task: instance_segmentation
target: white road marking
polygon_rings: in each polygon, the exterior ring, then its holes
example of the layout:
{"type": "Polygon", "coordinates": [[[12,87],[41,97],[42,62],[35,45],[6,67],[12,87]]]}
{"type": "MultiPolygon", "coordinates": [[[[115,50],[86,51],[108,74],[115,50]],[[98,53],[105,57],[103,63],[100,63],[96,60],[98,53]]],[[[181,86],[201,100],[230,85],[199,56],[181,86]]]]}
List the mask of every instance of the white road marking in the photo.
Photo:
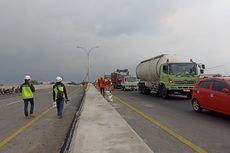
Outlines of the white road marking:
{"type": "Polygon", "coordinates": [[[22,96],[20,95],[16,95],[18,96],[15,96],[3,99],[0,100],[1,101],[6,102],[4,101],[9,101],[11,99],[18,98],[22,96]]]}
{"type": "Polygon", "coordinates": [[[7,106],[21,102],[23,101],[21,100],[17,100],[19,101],[12,102],[7,104],[7,106]]]}

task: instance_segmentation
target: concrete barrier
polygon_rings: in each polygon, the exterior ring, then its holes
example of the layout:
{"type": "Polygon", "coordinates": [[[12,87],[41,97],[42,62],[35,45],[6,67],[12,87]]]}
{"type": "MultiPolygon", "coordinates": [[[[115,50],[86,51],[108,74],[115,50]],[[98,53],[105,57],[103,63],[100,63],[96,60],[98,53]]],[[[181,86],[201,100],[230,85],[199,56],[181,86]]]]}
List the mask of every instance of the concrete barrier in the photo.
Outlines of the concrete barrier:
{"type": "Polygon", "coordinates": [[[77,123],[70,147],[69,152],[72,153],[153,153],[153,152],[129,125],[113,107],[109,104],[93,85],[90,86],[86,93],[81,114],[78,122],[77,123]]]}

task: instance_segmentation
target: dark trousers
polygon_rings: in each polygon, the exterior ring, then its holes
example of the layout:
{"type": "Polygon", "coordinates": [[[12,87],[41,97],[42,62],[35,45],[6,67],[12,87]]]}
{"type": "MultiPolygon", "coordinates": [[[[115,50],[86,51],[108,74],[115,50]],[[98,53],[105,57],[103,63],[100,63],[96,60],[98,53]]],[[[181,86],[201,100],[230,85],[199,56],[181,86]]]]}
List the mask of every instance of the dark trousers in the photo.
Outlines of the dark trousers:
{"type": "Polygon", "coordinates": [[[57,115],[61,117],[62,117],[64,105],[64,99],[60,100],[56,100],[57,111],[57,115]]]}
{"type": "Polygon", "coordinates": [[[104,88],[100,88],[100,91],[103,96],[104,96],[104,88]]]}
{"type": "Polygon", "coordinates": [[[30,102],[30,114],[33,114],[34,108],[34,99],[32,98],[30,99],[23,99],[24,103],[24,112],[25,116],[28,116],[28,105],[30,102]]]}

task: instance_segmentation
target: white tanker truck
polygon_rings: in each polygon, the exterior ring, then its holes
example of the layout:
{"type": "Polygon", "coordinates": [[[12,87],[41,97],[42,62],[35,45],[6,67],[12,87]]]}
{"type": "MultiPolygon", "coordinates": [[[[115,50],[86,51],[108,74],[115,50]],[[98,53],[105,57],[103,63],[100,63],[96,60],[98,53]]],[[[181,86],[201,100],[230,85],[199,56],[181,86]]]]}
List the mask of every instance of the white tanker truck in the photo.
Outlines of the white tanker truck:
{"type": "Polygon", "coordinates": [[[189,98],[191,98],[192,94],[192,90],[194,86],[196,81],[199,77],[199,75],[203,73],[205,68],[204,64],[199,64],[194,62],[191,60],[188,62],[182,62],[174,55],[163,54],[158,56],[157,56],[147,60],[142,61],[137,67],[136,70],[136,74],[138,79],[140,79],[138,86],[141,93],[148,94],[151,92],[157,93],[160,97],[167,98],[169,94],[181,95],[185,95],[189,98]]]}

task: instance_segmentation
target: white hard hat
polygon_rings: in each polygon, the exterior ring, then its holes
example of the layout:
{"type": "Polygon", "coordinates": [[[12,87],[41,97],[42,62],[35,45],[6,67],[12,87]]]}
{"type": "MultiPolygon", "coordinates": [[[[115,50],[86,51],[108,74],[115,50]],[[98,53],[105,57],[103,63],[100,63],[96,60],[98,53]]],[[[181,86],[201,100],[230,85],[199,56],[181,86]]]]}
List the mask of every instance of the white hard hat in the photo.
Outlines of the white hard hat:
{"type": "Polygon", "coordinates": [[[24,79],[27,80],[31,80],[31,77],[28,75],[26,75],[24,79]]]}
{"type": "Polygon", "coordinates": [[[56,79],[57,82],[61,82],[62,80],[63,79],[59,76],[57,76],[56,79]]]}

